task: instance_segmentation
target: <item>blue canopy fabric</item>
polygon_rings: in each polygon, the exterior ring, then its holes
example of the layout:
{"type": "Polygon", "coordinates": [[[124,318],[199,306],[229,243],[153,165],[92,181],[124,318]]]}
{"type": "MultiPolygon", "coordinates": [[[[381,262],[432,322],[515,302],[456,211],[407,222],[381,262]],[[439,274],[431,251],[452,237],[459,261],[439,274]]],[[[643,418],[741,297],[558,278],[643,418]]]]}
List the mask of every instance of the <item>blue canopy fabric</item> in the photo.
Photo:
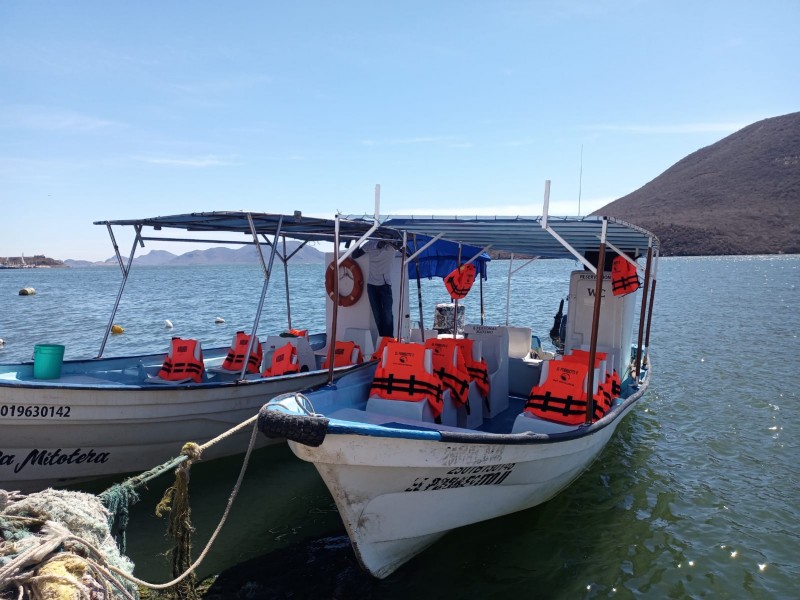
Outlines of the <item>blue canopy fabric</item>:
{"type": "MultiPolygon", "coordinates": [[[[409,277],[413,279],[417,277],[417,263],[419,267],[419,277],[430,279],[434,277],[444,278],[459,266],[458,260],[459,254],[459,243],[439,239],[421,253],[416,259],[409,261],[408,266],[409,277]]],[[[419,234],[408,236],[407,243],[410,252],[413,253],[431,240],[429,236],[419,234]]],[[[476,277],[487,278],[486,263],[492,259],[485,252],[473,261],[477,271],[476,277]]],[[[469,245],[461,244],[461,265],[480,252],[481,248],[469,245]]]]}

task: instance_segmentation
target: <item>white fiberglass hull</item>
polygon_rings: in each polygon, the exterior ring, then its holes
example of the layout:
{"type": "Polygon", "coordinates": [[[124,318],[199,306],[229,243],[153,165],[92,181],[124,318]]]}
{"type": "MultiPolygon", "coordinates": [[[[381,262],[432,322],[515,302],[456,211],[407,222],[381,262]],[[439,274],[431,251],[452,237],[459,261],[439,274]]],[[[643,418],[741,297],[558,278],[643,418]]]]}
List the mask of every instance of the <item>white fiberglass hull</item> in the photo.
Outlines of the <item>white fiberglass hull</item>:
{"type": "Polygon", "coordinates": [[[314,463],[334,498],[357,556],[363,567],[376,577],[383,578],[452,529],[533,507],[548,500],[567,487],[587,469],[605,447],[621,420],[645,390],[644,386],[623,407],[608,416],[605,424],[598,423],[586,434],[555,439],[544,443],[527,443],[518,436],[489,435],[486,443],[477,442],[461,443],[443,440],[411,439],[392,434],[332,433],[334,424],[341,425],[334,414],[322,443],[316,447],[289,440],[289,446],[298,457],[314,463]]]}
{"type": "MultiPolygon", "coordinates": [[[[327,380],[327,372],[319,371],[273,378],[211,384],[177,386],[68,383],[70,375],[51,381],[0,381],[0,489],[28,492],[108,476],[146,471],[179,454],[185,442],[204,443],[257,414],[265,400],[277,394],[320,386],[327,380]]],[[[209,459],[245,452],[250,434],[249,428],[225,439],[206,450],[201,459],[209,459]]],[[[271,443],[268,438],[259,435],[259,446],[271,443]]]]}

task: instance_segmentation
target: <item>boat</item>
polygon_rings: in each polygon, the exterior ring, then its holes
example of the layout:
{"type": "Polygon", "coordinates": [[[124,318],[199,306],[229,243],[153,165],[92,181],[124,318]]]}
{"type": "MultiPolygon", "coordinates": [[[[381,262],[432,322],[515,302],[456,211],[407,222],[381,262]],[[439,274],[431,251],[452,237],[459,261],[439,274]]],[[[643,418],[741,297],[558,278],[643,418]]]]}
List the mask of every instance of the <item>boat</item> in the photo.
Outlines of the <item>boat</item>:
{"type": "MultiPolygon", "coordinates": [[[[285,214],[220,211],[135,219],[99,221],[94,224],[107,228],[123,278],[96,357],[63,361],[63,347],[36,346],[33,361],[0,364],[0,489],[26,492],[147,470],[178,455],[186,442],[205,443],[254,416],[269,397],[334,382],[345,373],[369,367],[369,361],[335,355],[336,336],[330,334],[338,303],[326,298],[326,331],[312,332],[293,330],[291,310],[282,334],[258,337],[259,323],[276,256],[286,268],[293,255],[308,242],[333,240],[335,226],[340,239],[359,244],[368,237],[400,240],[397,233],[379,226],[374,219],[334,220],[303,216],[300,212],[285,214]],[[257,356],[260,343],[262,364],[248,369],[248,359],[225,363],[236,347],[203,348],[201,339],[193,346],[195,366],[203,373],[189,373],[193,378],[176,377],[178,358],[166,374],[168,351],[130,356],[105,356],[105,349],[137,249],[155,241],[185,243],[252,244],[257,250],[264,279],[251,330],[243,333],[238,358],[257,356]],[[115,237],[122,231],[132,233],[133,242],[129,256],[123,260],[115,237]],[[272,369],[281,349],[292,367],[272,369]],[[285,239],[301,242],[295,251],[287,254],[285,239]]],[[[219,441],[203,452],[203,460],[244,452],[250,435],[245,430],[219,441]]],[[[343,342],[347,336],[365,338],[356,321],[344,319],[335,331],[343,342]]],[[[368,311],[367,294],[362,294],[350,312],[368,311]]],[[[357,290],[349,280],[348,296],[361,295],[364,281],[357,290]]],[[[183,348],[183,340],[173,340],[171,350],[183,348]]],[[[281,329],[281,324],[270,323],[271,328],[281,329]]],[[[286,302],[290,299],[287,277],[286,302]]],[[[259,445],[271,442],[264,438],[259,445]]]]}
{"type": "MultiPolygon", "coordinates": [[[[553,337],[563,336],[563,350],[548,354],[540,350],[531,329],[525,325],[468,323],[424,340],[411,336],[388,343],[374,370],[350,374],[308,393],[288,393],[272,399],[260,411],[258,426],[265,435],[285,437],[296,456],[314,464],[334,499],[361,567],[377,578],[385,578],[451,530],[539,505],[556,496],[582,474],[601,453],[622,421],[647,392],[652,372],[648,351],[659,243],[652,233],[611,217],[548,217],[549,181],[541,217],[381,217],[382,224],[402,232],[406,238],[415,235],[439,235],[452,242],[511,253],[511,260],[522,255],[528,260],[565,258],[578,260],[581,267],[565,272],[564,284],[568,291],[568,308],[563,324],[555,323],[553,337]],[[491,389],[476,395],[480,376],[470,378],[467,399],[455,401],[458,390],[450,387],[429,352],[445,347],[445,365],[457,367],[459,358],[446,349],[456,347],[482,361],[491,389]],[[430,384],[430,375],[440,376],[439,397],[422,386],[430,384]],[[394,383],[394,393],[385,392],[394,383]]],[[[535,307],[529,298],[517,299],[535,307]]]]}

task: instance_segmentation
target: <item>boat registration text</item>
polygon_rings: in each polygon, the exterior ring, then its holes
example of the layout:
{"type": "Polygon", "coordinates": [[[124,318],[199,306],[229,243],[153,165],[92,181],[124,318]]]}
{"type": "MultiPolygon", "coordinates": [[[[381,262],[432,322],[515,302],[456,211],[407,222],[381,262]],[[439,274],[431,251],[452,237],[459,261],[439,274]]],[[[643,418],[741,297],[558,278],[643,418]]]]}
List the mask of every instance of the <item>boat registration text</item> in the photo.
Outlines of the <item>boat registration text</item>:
{"type": "Polygon", "coordinates": [[[50,406],[44,405],[40,406],[36,405],[8,405],[4,404],[0,406],[0,417],[45,418],[57,417],[66,418],[70,418],[71,407],[67,406],[50,406]]]}
{"type": "Polygon", "coordinates": [[[489,485],[500,485],[511,473],[516,463],[507,463],[507,464],[466,467],[458,467],[451,469],[442,477],[419,477],[404,491],[409,492],[438,490],[489,485]]]}

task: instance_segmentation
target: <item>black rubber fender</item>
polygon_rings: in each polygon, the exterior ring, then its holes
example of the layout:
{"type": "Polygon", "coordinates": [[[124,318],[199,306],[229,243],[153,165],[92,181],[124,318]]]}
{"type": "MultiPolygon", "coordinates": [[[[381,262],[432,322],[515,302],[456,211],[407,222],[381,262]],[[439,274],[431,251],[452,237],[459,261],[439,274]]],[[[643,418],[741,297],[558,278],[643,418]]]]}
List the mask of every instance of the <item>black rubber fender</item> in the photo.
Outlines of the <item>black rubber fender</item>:
{"type": "Polygon", "coordinates": [[[321,445],[326,435],[329,419],[321,416],[295,415],[275,410],[269,410],[266,404],[259,411],[257,427],[265,436],[272,438],[283,438],[316,448],[321,445]]]}

